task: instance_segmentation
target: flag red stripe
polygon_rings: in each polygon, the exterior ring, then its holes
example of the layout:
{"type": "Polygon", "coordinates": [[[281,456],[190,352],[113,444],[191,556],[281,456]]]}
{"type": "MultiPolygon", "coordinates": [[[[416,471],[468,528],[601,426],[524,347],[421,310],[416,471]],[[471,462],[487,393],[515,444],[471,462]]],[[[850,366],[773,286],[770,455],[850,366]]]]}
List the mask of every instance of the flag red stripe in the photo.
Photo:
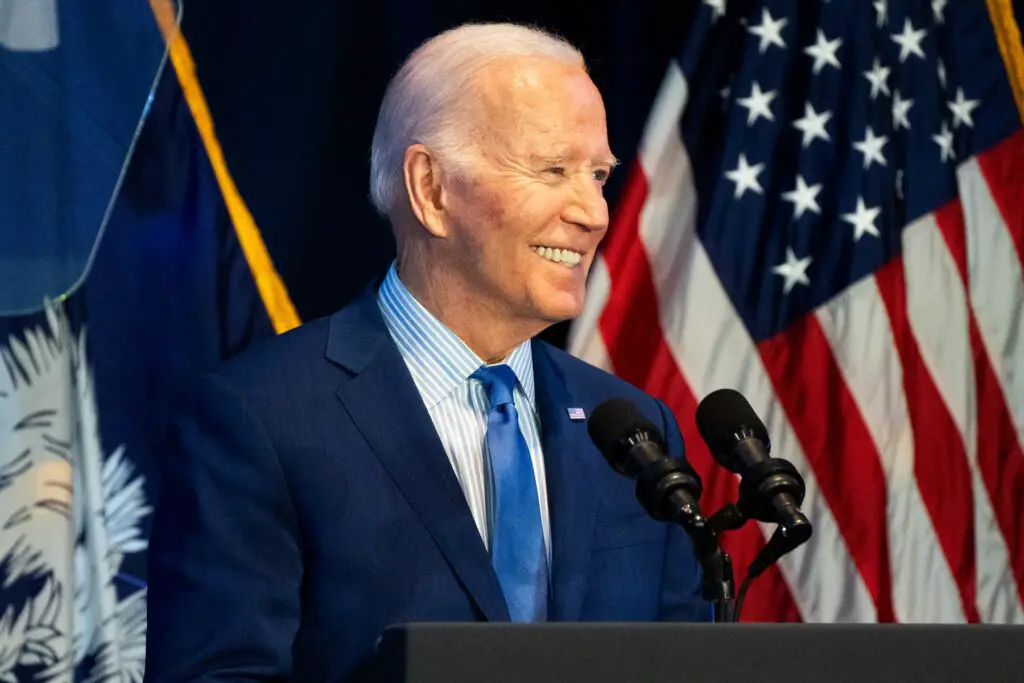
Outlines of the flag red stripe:
{"type": "MultiPolygon", "coordinates": [[[[639,233],[639,220],[647,195],[647,183],[639,163],[632,167],[603,252],[611,284],[611,293],[598,325],[616,374],[664,401],[678,418],[687,449],[687,457],[706,485],[701,507],[711,513],[727,502],[736,500],[737,488],[734,476],[714,464],[696,428],[694,417],[697,401],[665,342],[658,315],[658,300],[649,263],[639,233]]],[[[800,614],[778,567],[771,567],[749,590],[744,609],[745,621],[801,621],[800,614]]],[[[763,546],[764,539],[758,527],[752,523],[740,530],[726,535],[723,545],[733,558],[737,581],[742,580],[746,568],[763,546]]]]}
{"type": "Polygon", "coordinates": [[[845,383],[828,341],[815,316],[809,314],[773,337],[757,344],[776,394],[791,423],[854,561],[875,604],[878,621],[895,622],[887,527],[885,476],[871,435],[845,383]]]}
{"type": "Polygon", "coordinates": [[[902,259],[894,259],[877,271],[875,276],[879,291],[887,311],[894,339],[903,369],[903,383],[909,417],[914,437],[914,471],[921,497],[931,519],[941,547],[955,579],[966,619],[972,623],[980,620],[977,609],[973,495],[971,489],[971,475],[962,436],[952,418],[927,368],[911,326],[907,310],[905,275],[902,259]]]}
{"type": "MultiPolygon", "coordinates": [[[[978,323],[973,311],[969,311],[969,333],[977,392],[977,412],[978,426],[977,441],[978,465],[999,526],[1005,540],[1019,595],[1024,602],[1024,455],[1000,384],[991,361],[987,354],[978,323]]],[[[959,202],[952,202],[935,213],[942,234],[957,263],[965,289],[969,291],[969,278],[966,264],[967,258],[966,231],[962,207],[959,202]]],[[[1024,210],[1024,198],[1019,198],[1020,205],[1024,210]]],[[[997,162],[1002,155],[992,155],[997,162]]]]}
{"type": "MultiPolygon", "coordinates": [[[[1018,257],[1024,269],[1024,192],[1020,186],[1024,177],[1024,130],[1021,130],[995,147],[978,156],[979,166],[1001,213],[1015,247],[1018,257]]],[[[1010,282],[1006,286],[1013,286],[1010,282]]]]}
{"type": "Polygon", "coordinates": [[[1010,560],[1020,598],[1024,603],[1024,455],[1001,391],[1000,385],[985,351],[978,326],[972,315],[970,326],[970,339],[974,356],[978,394],[978,463],[985,486],[989,494],[998,524],[1006,542],[1010,560]]]}
{"type": "Polygon", "coordinates": [[[1019,596],[1024,603],[1024,453],[997,379],[988,358],[977,323],[972,315],[971,322],[971,347],[974,353],[976,379],[978,383],[978,465],[1002,535],[1006,540],[1019,596]]]}

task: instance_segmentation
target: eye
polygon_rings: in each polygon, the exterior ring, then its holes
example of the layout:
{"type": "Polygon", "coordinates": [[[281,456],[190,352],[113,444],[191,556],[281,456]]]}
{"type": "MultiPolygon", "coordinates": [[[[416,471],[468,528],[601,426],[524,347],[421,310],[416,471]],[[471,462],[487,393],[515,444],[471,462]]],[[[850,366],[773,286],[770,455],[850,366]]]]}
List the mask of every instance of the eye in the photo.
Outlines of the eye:
{"type": "Polygon", "coordinates": [[[566,171],[565,167],[559,166],[554,166],[546,169],[545,172],[548,173],[560,176],[566,176],[566,171]]]}
{"type": "Polygon", "coordinates": [[[596,169],[593,174],[595,179],[602,184],[607,181],[610,175],[610,171],[606,169],[596,169]]]}

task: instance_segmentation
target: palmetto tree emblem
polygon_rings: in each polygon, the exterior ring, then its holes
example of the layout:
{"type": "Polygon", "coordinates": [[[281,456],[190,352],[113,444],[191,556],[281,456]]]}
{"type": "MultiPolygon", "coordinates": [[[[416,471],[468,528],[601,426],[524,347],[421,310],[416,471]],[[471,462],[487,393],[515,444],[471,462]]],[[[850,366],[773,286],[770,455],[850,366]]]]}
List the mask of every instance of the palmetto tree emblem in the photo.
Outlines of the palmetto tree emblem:
{"type": "Polygon", "coordinates": [[[145,589],[118,599],[113,582],[125,555],[145,550],[147,544],[141,533],[141,522],[151,510],[145,498],[144,482],[125,455],[123,445],[103,455],[92,382],[85,346],[85,332],[75,336],[61,307],[49,304],[38,325],[0,342],[0,681],[142,680],[145,646],[145,589]]]}

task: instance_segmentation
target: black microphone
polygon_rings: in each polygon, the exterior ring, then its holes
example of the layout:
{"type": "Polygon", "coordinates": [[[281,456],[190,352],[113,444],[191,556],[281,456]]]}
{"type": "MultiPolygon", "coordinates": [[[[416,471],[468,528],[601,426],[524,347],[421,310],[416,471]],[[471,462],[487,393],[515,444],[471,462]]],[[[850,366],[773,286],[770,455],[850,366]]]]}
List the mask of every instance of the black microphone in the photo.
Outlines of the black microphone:
{"type": "Polygon", "coordinates": [[[676,523],[683,528],[691,540],[695,557],[703,567],[702,596],[713,604],[713,621],[728,621],[733,593],[733,584],[731,558],[719,548],[716,529],[700,511],[698,501],[703,490],[699,476],[683,459],[667,456],[664,438],[657,428],[628,400],[615,398],[598,405],[588,421],[588,432],[592,440],[611,466],[620,473],[636,480],[636,496],[648,514],[656,520],[676,523]]]}
{"type": "Polygon", "coordinates": [[[770,457],[770,441],[767,429],[741,393],[730,389],[722,389],[711,393],[699,403],[696,413],[697,426],[713,457],[719,465],[741,476],[740,497],[737,505],[744,517],[778,524],[778,529],[770,544],[771,562],[807,541],[812,533],[812,526],[800,509],[805,493],[805,484],[801,475],[791,463],[783,459],[770,457]]]}
{"type": "Polygon", "coordinates": [[[636,496],[649,515],[659,521],[678,523],[691,532],[698,557],[713,553],[717,546],[706,519],[701,513],[698,502],[702,492],[702,484],[696,472],[684,460],[667,456],[664,438],[656,426],[651,422],[628,400],[614,397],[595,408],[587,424],[588,432],[593,442],[611,466],[618,472],[636,480],[636,496]]]}

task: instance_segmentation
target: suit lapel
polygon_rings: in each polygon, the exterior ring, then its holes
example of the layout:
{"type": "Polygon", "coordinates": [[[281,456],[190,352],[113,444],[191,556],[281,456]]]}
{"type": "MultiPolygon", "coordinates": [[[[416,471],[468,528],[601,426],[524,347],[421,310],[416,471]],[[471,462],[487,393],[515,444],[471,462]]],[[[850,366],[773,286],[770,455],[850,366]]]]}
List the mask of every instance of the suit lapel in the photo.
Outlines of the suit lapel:
{"type": "Polygon", "coordinates": [[[552,541],[552,603],[549,618],[554,621],[578,621],[584,595],[597,500],[590,479],[591,467],[581,455],[588,451],[589,441],[585,421],[570,421],[567,409],[574,406],[571,387],[543,344],[534,342],[533,351],[537,406],[540,417],[542,446],[544,452],[552,541]]]}
{"type": "Polygon", "coordinates": [[[375,296],[367,294],[355,304],[332,317],[327,357],[356,374],[337,391],[339,399],[372,449],[431,535],[437,545],[485,616],[491,621],[509,621],[507,607],[488,555],[450,462],[401,355],[391,339],[377,307],[375,296]]]}

